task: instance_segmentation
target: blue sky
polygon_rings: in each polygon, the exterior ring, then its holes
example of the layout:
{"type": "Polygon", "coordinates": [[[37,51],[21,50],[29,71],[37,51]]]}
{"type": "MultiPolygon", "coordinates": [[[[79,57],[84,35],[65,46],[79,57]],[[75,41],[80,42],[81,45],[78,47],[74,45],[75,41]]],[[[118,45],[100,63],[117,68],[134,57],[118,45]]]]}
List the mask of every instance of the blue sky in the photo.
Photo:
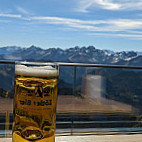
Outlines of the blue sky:
{"type": "Polygon", "coordinates": [[[32,45],[38,46],[42,48],[46,48],[59,47],[64,49],[76,46],[86,46],[93,45],[99,49],[108,49],[116,51],[129,50],[142,51],[142,0],[0,0],[0,47],[5,46],[10,46],[15,45],[17,46],[28,47],[32,45]]]}

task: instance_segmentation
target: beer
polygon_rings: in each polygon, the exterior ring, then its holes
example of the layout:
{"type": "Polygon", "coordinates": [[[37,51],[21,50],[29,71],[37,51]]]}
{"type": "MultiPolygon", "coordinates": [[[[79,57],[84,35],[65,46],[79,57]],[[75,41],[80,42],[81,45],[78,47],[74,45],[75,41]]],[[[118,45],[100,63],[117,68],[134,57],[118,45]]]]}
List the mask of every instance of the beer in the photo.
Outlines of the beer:
{"type": "Polygon", "coordinates": [[[14,142],[26,142],[30,141],[43,142],[54,142],[55,140],[56,115],[57,90],[58,74],[58,70],[50,66],[46,66],[34,67],[22,65],[16,65],[15,68],[15,86],[14,107],[14,116],[12,140],[14,142]]]}

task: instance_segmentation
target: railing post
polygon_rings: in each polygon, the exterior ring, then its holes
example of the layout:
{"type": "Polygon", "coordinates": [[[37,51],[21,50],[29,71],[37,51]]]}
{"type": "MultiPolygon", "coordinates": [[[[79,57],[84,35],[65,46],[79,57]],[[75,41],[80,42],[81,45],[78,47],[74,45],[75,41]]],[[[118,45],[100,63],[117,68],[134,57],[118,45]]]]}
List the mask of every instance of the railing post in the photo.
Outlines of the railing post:
{"type": "Polygon", "coordinates": [[[6,116],[5,129],[5,136],[7,137],[9,134],[9,124],[10,118],[10,114],[7,110],[6,112],[6,116]]]}
{"type": "MultiPolygon", "coordinates": [[[[73,93],[74,97],[76,93],[76,68],[78,67],[74,66],[73,79],[73,93]]],[[[72,118],[71,131],[71,135],[73,135],[74,121],[74,116],[73,118],[74,114],[72,114],[72,118]]]]}

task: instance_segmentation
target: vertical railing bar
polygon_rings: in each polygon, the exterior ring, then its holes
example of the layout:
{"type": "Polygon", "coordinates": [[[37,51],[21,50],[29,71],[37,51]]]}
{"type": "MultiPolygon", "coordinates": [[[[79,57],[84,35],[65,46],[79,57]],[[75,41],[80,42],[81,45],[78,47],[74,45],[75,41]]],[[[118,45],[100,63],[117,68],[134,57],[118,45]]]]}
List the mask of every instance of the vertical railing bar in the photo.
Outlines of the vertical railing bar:
{"type": "Polygon", "coordinates": [[[9,126],[10,122],[9,124],[10,120],[10,115],[8,111],[6,111],[6,117],[5,130],[5,136],[8,137],[9,135],[9,126]]]}
{"type": "Polygon", "coordinates": [[[6,133],[7,135],[6,130],[6,126],[7,128],[6,124],[7,112],[5,110],[5,125],[4,130],[5,128],[4,134],[6,138],[6,133]]]}

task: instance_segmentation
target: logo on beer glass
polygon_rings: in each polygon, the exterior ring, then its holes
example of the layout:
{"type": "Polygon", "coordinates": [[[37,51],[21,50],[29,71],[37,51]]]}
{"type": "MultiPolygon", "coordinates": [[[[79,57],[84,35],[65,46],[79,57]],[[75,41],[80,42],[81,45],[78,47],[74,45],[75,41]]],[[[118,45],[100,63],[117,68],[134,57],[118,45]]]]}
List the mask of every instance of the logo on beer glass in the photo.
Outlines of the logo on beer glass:
{"type": "Polygon", "coordinates": [[[35,89],[35,94],[38,98],[39,97],[43,98],[43,90],[42,86],[36,86],[35,89]]]}

